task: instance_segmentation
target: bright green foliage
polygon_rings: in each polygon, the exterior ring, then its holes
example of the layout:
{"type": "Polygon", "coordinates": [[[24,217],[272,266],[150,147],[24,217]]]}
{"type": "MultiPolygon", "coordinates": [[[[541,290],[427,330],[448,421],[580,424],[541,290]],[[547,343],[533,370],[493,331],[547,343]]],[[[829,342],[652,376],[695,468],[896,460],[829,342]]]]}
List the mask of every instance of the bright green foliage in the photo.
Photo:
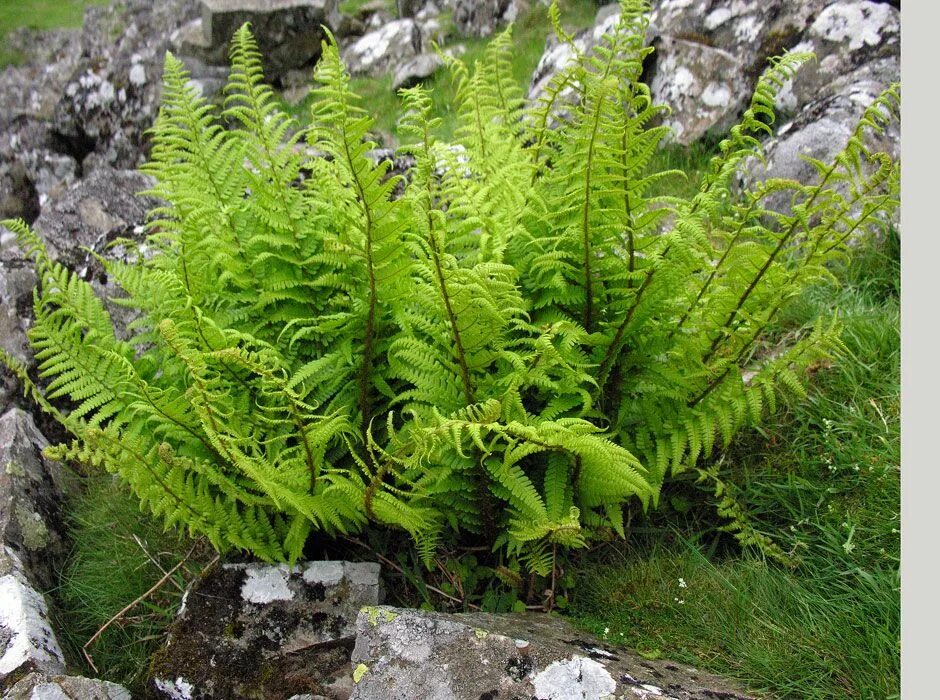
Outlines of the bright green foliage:
{"type": "Polygon", "coordinates": [[[132,266],[102,261],[127,296],[114,302],[139,311],[129,342],[116,338],[108,312],[83,281],[48,258],[39,240],[21,224],[11,225],[36,262],[41,280],[31,337],[50,398],[69,396],[75,408],[59,417],[76,439],[53,453],[118,471],[150,510],[224,548],[240,548],[270,560],[295,560],[311,532],[348,533],[370,522],[406,529],[428,561],[441,539],[470,534],[520,557],[532,572],[548,573],[557,547],[580,547],[601,529],[622,533],[625,503],[654,504],[666,474],[690,467],[759,419],[780,391],[801,392],[801,371],[838,344],[838,328],[818,326],[766,353],[766,331],[787,300],[821,277],[852,236],[877,226],[897,203],[898,170],[888,157],[865,149],[865,133],[896,117],[899,90],[891,88],[867,113],[857,133],[834,164],[817,163],[817,183],[772,181],[734,195],[732,184],[746,158],[760,155],[759,135],[770,131],[774,94],[807,56],[790,54],[772,62],[741,122],[723,143],[699,192],[689,200],[647,194],[674,173],[650,173],[648,166],[665,133],[641,75],[646,21],[643,3],[625,0],[620,22],[597,50],[558,74],[540,102],[527,108],[509,70],[510,31],[492,43],[483,62],[471,68],[451,59],[460,122],[454,144],[437,141],[428,94],[419,87],[404,92],[406,149],[416,160],[407,183],[371,158],[370,125],[331,39],[317,67],[311,128],[302,130],[276,107],[247,25],[233,39],[231,76],[221,114],[190,87],[181,62],[167,55],[163,107],[153,132],[152,193],[167,202],[153,214],[148,255],[132,266]],[[765,209],[766,197],[784,190],[792,194],[791,214],[765,209]]]}

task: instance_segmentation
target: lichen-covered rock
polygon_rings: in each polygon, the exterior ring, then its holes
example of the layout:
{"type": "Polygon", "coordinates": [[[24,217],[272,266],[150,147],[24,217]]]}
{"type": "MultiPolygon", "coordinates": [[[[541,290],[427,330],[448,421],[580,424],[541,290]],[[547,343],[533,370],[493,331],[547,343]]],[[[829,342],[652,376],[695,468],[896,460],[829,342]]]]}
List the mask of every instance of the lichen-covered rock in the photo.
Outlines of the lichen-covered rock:
{"type": "Polygon", "coordinates": [[[499,27],[515,20],[527,6],[524,0],[454,0],[453,5],[453,19],[458,32],[463,36],[470,37],[486,37],[494,33],[499,27]]]}
{"type": "Polygon", "coordinates": [[[740,62],[732,53],[700,44],[664,36],[654,40],[655,58],[650,87],[654,103],[667,105],[671,110],[663,122],[672,128],[672,139],[687,146],[711,132],[724,132],[732,126],[748,101],[748,88],[740,62]]]}
{"type": "Polygon", "coordinates": [[[14,406],[0,417],[0,545],[9,553],[15,554],[30,582],[39,589],[50,589],[54,583],[54,568],[66,553],[63,542],[62,505],[71,481],[59,464],[45,458],[41,452],[48,444],[29,414],[14,406]]]}
{"type": "Polygon", "coordinates": [[[25,675],[35,671],[53,674],[65,673],[65,664],[63,654],[48,619],[48,609],[43,595],[36,589],[27,576],[23,564],[13,550],[5,547],[0,553],[0,690],[4,690],[18,681],[25,675]]]}
{"type": "Polygon", "coordinates": [[[33,221],[47,202],[60,196],[79,178],[80,164],[70,155],[63,152],[63,145],[47,122],[21,116],[0,133],[0,173],[7,173],[15,181],[21,179],[19,195],[22,209],[22,217],[29,222],[33,221]]]}
{"type": "Polygon", "coordinates": [[[393,89],[412,87],[432,75],[443,66],[443,59],[436,53],[425,52],[412,58],[399,65],[394,72],[392,84],[393,89]]]}
{"type": "Polygon", "coordinates": [[[757,3],[750,0],[654,0],[651,16],[653,34],[665,34],[678,38],[720,48],[735,56],[740,62],[749,80],[753,80],[763,70],[767,58],[781,53],[796,43],[814,17],[830,0],[763,0],[757,3]]]}
{"type": "Polygon", "coordinates": [[[791,48],[795,51],[812,51],[816,59],[803,65],[782,92],[780,102],[783,109],[791,113],[814,101],[846,92],[846,76],[861,71],[856,81],[878,81],[884,87],[900,79],[900,12],[887,3],[864,0],[840,0],[825,7],[814,19],[798,44],[791,48]]]}
{"type": "Polygon", "coordinates": [[[86,278],[99,274],[94,259],[81,248],[88,248],[103,254],[108,244],[121,237],[140,239],[148,210],[156,206],[157,200],[137,195],[153,186],[152,179],[136,171],[115,169],[105,166],[94,170],[59,198],[46,207],[34,224],[34,228],[47,244],[50,254],[86,278]]]}
{"type": "MultiPolygon", "coordinates": [[[[552,34],[546,41],[546,48],[539,61],[531,79],[528,95],[529,100],[536,100],[546,89],[554,76],[573,62],[576,54],[572,47],[565,43],[560,42],[552,34]]],[[[599,9],[593,26],[576,34],[573,39],[573,43],[580,52],[586,54],[591,52],[605,34],[613,30],[620,18],[619,5],[609,5],[599,9]]]]}
{"type": "MultiPolygon", "coordinates": [[[[780,126],[773,137],[764,144],[765,163],[751,159],[745,178],[747,184],[772,178],[794,179],[800,182],[815,182],[819,174],[803,157],[807,156],[829,163],[845,147],[865,109],[872,104],[887,86],[884,76],[898,70],[897,59],[887,58],[863,66],[833,82],[827,94],[809,103],[794,117],[780,126]]],[[[900,157],[900,125],[895,121],[881,136],[867,135],[867,145],[873,152],[884,151],[896,159],[900,157]]],[[[789,210],[789,194],[778,193],[766,199],[766,205],[775,210],[785,212],[789,210]]]]}
{"type": "Polygon", "coordinates": [[[22,117],[33,119],[50,119],[55,105],[71,75],[81,52],[80,32],[76,30],[52,30],[40,31],[21,28],[7,34],[4,40],[8,51],[20,54],[22,61],[19,65],[10,65],[0,71],[0,128],[22,117]]]}
{"type": "Polygon", "coordinates": [[[86,12],[81,38],[82,52],[54,110],[52,121],[55,132],[67,152],[79,161],[90,153],[97,153],[108,163],[116,167],[136,167],[145,159],[148,145],[145,133],[152,125],[159,107],[162,69],[165,51],[170,48],[173,34],[196,15],[195,0],[172,0],[156,3],[146,0],[125,0],[118,8],[90,8],[86,12]]]}
{"type": "Polygon", "coordinates": [[[131,693],[124,687],[111,682],[77,676],[57,675],[50,675],[31,673],[11,687],[3,696],[3,700],[132,700],[131,693]]]}
{"type": "Polygon", "coordinates": [[[368,75],[375,76],[394,71],[396,67],[418,55],[422,51],[421,36],[417,23],[411,17],[388,22],[379,28],[364,35],[349,45],[342,49],[342,56],[351,75],[368,75]]]}
{"type": "Polygon", "coordinates": [[[286,565],[232,564],[215,567],[188,592],[176,622],[172,626],[167,646],[154,657],[147,693],[156,698],[231,698],[285,700],[294,695],[308,693],[338,700],[348,697],[351,685],[348,663],[356,629],[356,616],[363,605],[376,605],[382,598],[378,564],[335,561],[306,562],[289,569],[286,565]]]}
{"type": "Polygon", "coordinates": [[[320,53],[323,36],[322,26],[334,24],[332,20],[337,4],[336,0],[201,0],[201,20],[192,26],[183,45],[184,51],[212,63],[226,64],[231,37],[244,22],[250,22],[261,53],[266,74],[269,79],[278,79],[287,71],[305,66],[316,60],[320,53]]]}
{"type": "Polygon", "coordinates": [[[552,700],[618,698],[673,700],[743,700],[749,696],[734,684],[683,665],[648,660],[621,649],[615,649],[579,631],[560,618],[543,615],[498,615],[479,613],[456,615],[381,607],[363,609],[357,620],[358,635],[352,657],[354,688],[351,700],[385,700],[391,698],[428,698],[458,700],[529,698],[552,700]]]}
{"type": "MultiPolygon", "coordinates": [[[[28,349],[27,331],[31,314],[32,296],[37,279],[31,265],[21,259],[4,259],[7,257],[0,254],[0,298],[3,302],[0,306],[0,347],[25,364],[29,364],[31,355],[28,349]]],[[[0,411],[4,411],[4,406],[0,402],[0,411]]]]}

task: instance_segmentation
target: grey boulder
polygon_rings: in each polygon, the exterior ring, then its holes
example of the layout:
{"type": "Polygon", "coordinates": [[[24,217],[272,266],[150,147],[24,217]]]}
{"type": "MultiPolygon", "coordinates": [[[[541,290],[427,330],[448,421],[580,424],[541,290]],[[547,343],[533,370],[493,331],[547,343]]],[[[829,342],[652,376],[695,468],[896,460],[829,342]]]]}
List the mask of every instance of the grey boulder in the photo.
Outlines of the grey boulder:
{"type": "Polygon", "coordinates": [[[201,0],[201,19],[187,27],[181,46],[183,52],[216,64],[227,64],[230,42],[234,33],[245,22],[251,22],[253,35],[258,43],[267,79],[278,80],[287,71],[308,65],[320,55],[321,42],[325,37],[321,26],[335,24],[331,20],[336,10],[337,0],[201,0]]]}
{"type": "Polygon", "coordinates": [[[406,18],[388,22],[379,28],[369,32],[342,49],[342,57],[351,75],[364,75],[377,76],[395,71],[397,67],[411,60],[421,52],[421,35],[418,25],[413,19],[406,18]]]}
{"type": "Polygon", "coordinates": [[[336,561],[316,561],[297,565],[231,564],[218,566],[202,578],[187,594],[165,648],[154,656],[148,688],[155,698],[197,697],[285,700],[296,694],[310,693],[336,699],[347,697],[351,689],[348,662],[356,631],[356,617],[361,606],[378,604],[382,596],[378,564],[336,561]]]}
{"type": "Polygon", "coordinates": [[[48,675],[37,673],[31,673],[12,686],[3,696],[3,700],[132,700],[131,693],[122,686],[106,681],[75,676],[59,675],[48,675]]]}
{"type": "Polygon", "coordinates": [[[661,700],[743,700],[750,697],[744,690],[722,679],[679,664],[649,660],[621,649],[615,649],[575,629],[559,617],[538,614],[504,615],[477,613],[456,615],[385,607],[364,608],[357,620],[358,635],[352,656],[354,689],[350,700],[384,700],[392,698],[424,698],[442,700],[533,698],[540,700],[572,700],[610,698],[657,698],[661,700]]]}
{"type": "Polygon", "coordinates": [[[650,87],[654,104],[665,104],[671,109],[663,122],[672,129],[672,138],[680,144],[689,145],[709,133],[726,131],[732,126],[748,101],[748,87],[740,61],[732,53],[693,42],[662,36],[652,42],[656,51],[650,87]]]}

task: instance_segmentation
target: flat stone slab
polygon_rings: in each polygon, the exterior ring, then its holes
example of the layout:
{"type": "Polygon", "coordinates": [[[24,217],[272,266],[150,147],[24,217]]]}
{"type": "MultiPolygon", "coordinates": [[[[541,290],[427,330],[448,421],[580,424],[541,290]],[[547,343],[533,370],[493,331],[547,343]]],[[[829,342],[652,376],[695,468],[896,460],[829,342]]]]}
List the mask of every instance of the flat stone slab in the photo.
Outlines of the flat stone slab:
{"type": "Polygon", "coordinates": [[[386,607],[364,608],[357,620],[358,635],[352,658],[355,687],[350,700],[384,700],[414,698],[442,700],[509,700],[516,697],[543,700],[655,699],[660,700],[753,700],[752,696],[728,681],[683,665],[662,661],[651,661],[623,649],[612,647],[574,628],[561,618],[540,614],[502,615],[479,613],[456,615],[386,607]]]}
{"type": "Polygon", "coordinates": [[[155,655],[148,684],[149,697],[178,700],[196,698],[232,698],[281,700],[305,693],[333,698],[347,697],[351,688],[349,660],[356,632],[356,618],[361,607],[378,604],[382,598],[378,563],[319,561],[296,565],[230,564],[214,567],[186,595],[178,618],[171,628],[167,646],[155,655]]]}
{"type": "Polygon", "coordinates": [[[33,672],[18,682],[3,695],[3,700],[132,700],[132,695],[126,688],[111,682],[77,676],[56,675],[47,676],[33,672]]]}

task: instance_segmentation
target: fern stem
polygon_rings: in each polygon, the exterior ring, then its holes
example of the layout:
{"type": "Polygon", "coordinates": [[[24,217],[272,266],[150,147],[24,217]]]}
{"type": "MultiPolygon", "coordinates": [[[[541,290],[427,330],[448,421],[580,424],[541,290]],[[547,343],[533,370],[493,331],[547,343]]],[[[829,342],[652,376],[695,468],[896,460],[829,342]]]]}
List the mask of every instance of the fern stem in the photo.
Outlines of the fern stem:
{"type": "MultiPolygon", "coordinates": [[[[476,403],[475,393],[471,379],[464,346],[460,330],[447,287],[441,260],[440,252],[434,239],[432,217],[429,210],[428,214],[429,236],[429,244],[431,248],[434,266],[442,298],[451,328],[454,336],[455,350],[466,400],[470,404],[476,403]]],[[[430,197],[430,183],[427,191],[430,197]]]]}
{"type": "Polygon", "coordinates": [[[596,143],[605,95],[601,91],[597,96],[597,101],[593,121],[591,135],[588,147],[587,160],[585,173],[584,204],[582,212],[582,238],[583,260],[585,279],[585,292],[586,296],[584,312],[584,329],[589,333],[593,332],[593,276],[591,260],[593,253],[590,238],[590,225],[592,170],[596,143]]]}
{"type": "Polygon", "coordinates": [[[368,445],[368,434],[372,419],[371,396],[371,374],[374,357],[374,341],[377,304],[377,282],[374,268],[372,231],[373,227],[372,211],[370,207],[352,155],[349,148],[349,138],[346,128],[346,119],[342,119],[342,141],[345,155],[352,179],[362,206],[365,223],[364,231],[365,239],[365,253],[368,279],[369,293],[363,353],[363,362],[358,375],[358,405],[361,415],[361,433],[364,443],[368,445]]]}
{"type": "MultiPolygon", "coordinates": [[[[794,217],[794,221],[786,232],[780,239],[768,258],[751,281],[748,286],[739,298],[737,303],[719,330],[702,362],[707,363],[713,356],[723,338],[726,336],[726,331],[730,330],[730,325],[734,320],[747,300],[769,269],[777,257],[794,235],[800,221],[800,217],[794,217]]],[[[837,167],[835,161],[828,169],[805,206],[807,210],[811,207],[837,167]]]]}
{"type": "Polygon", "coordinates": [[[675,326],[671,329],[666,338],[667,343],[682,328],[689,317],[710,287],[734,246],[743,232],[750,215],[756,205],[756,198],[750,204],[743,216],[739,226],[730,240],[727,246],[700,289],[694,301],[686,311],[675,326]]]}

